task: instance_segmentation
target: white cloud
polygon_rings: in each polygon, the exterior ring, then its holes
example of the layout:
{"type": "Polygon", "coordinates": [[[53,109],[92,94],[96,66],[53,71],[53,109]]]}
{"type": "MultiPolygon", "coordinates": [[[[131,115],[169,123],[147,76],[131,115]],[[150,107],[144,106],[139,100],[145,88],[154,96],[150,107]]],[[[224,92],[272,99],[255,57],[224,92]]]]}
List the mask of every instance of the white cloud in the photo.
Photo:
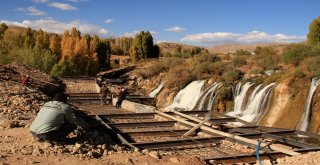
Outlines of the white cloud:
{"type": "Polygon", "coordinates": [[[141,32],[139,31],[135,30],[137,31],[127,32],[126,32],[120,36],[129,37],[134,37],[137,33],[141,32]]]}
{"type": "MultiPolygon", "coordinates": [[[[137,30],[130,32],[126,32],[119,36],[130,37],[135,37],[136,34],[142,31],[143,30],[137,30]]],[[[159,33],[155,31],[149,31],[153,36],[153,38],[155,34],[156,35],[159,33]]]]}
{"type": "Polygon", "coordinates": [[[76,3],[81,2],[86,2],[90,0],[68,0],[68,1],[76,3]]]}
{"type": "Polygon", "coordinates": [[[184,42],[190,42],[203,45],[215,45],[227,43],[243,43],[247,44],[254,43],[263,43],[278,42],[289,43],[298,42],[302,41],[306,39],[306,36],[284,35],[286,34],[273,34],[275,35],[265,33],[265,32],[256,31],[252,31],[244,34],[239,34],[224,32],[208,33],[190,34],[181,39],[180,40],[184,42]]]}
{"type": "Polygon", "coordinates": [[[110,24],[114,22],[114,20],[112,19],[108,19],[104,21],[106,22],[104,23],[110,24]]]}
{"type": "Polygon", "coordinates": [[[50,0],[31,0],[32,2],[37,3],[45,3],[49,1],[50,0]]]}
{"type": "Polygon", "coordinates": [[[6,23],[8,25],[12,25],[26,27],[36,28],[36,29],[40,28],[45,31],[49,32],[58,33],[62,34],[66,29],[70,30],[73,28],[71,27],[76,27],[83,34],[89,33],[90,34],[97,34],[103,36],[107,35],[109,31],[105,29],[98,26],[82,22],[81,22],[77,20],[70,22],[62,22],[52,19],[40,19],[38,20],[25,20],[20,23],[21,22],[15,22],[4,20],[0,20],[0,22],[6,23]]]}
{"type": "Polygon", "coordinates": [[[23,27],[27,27],[27,26],[19,22],[15,22],[6,20],[0,20],[0,23],[5,23],[7,25],[19,26],[23,27]]]}
{"type": "Polygon", "coordinates": [[[77,8],[76,7],[69,4],[56,2],[52,2],[54,3],[49,3],[48,6],[49,6],[63,10],[77,10],[77,8]]]}
{"type": "Polygon", "coordinates": [[[168,28],[164,30],[166,31],[179,32],[185,31],[186,29],[182,27],[178,26],[173,26],[175,27],[168,28]]]}
{"type": "Polygon", "coordinates": [[[45,12],[40,10],[33,6],[30,6],[26,8],[17,8],[17,10],[23,12],[27,13],[27,15],[38,16],[42,16],[46,14],[45,12]]]}

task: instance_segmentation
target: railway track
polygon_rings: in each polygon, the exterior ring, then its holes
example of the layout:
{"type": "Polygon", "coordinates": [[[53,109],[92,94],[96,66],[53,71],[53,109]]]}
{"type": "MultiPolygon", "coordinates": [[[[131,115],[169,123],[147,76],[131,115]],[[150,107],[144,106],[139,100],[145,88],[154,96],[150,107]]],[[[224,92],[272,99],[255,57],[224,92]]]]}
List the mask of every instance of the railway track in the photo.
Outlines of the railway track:
{"type": "MultiPolygon", "coordinates": [[[[74,94],[69,97],[70,102],[81,109],[90,113],[90,116],[96,119],[118,138],[121,143],[135,150],[144,152],[155,151],[160,157],[168,155],[195,155],[207,163],[216,164],[253,163],[257,161],[256,155],[254,153],[259,140],[263,141],[260,152],[260,158],[274,161],[278,158],[286,156],[320,150],[319,145],[312,143],[307,143],[308,140],[319,144],[320,136],[315,134],[293,130],[260,126],[256,126],[236,118],[222,114],[213,112],[210,119],[207,119],[208,111],[163,112],[156,111],[151,113],[135,113],[122,109],[117,109],[110,105],[99,105],[99,99],[96,94],[74,94]]],[[[130,96],[135,100],[149,99],[140,96],[130,96]]]]}

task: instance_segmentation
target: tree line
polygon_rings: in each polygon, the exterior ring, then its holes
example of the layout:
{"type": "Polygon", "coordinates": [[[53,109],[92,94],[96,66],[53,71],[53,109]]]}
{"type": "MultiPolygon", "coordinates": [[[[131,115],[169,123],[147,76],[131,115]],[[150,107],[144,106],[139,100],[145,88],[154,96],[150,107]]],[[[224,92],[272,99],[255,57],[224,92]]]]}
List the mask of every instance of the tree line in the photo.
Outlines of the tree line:
{"type": "Polygon", "coordinates": [[[142,31],[132,38],[130,37],[110,38],[102,39],[96,35],[92,36],[88,34],[82,35],[80,31],[73,27],[70,31],[66,29],[62,36],[54,33],[47,33],[40,29],[38,30],[33,30],[29,28],[15,32],[8,30],[8,26],[3,23],[0,26],[0,64],[5,64],[14,61],[18,61],[30,67],[41,70],[56,76],[92,75],[96,74],[100,71],[109,69],[112,67],[110,62],[111,54],[124,55],[130,55],[135,60],[139,60],[145,58],[159,58],[159,50],[157,46],[153,44],[153,39],[151,33],[142,31]]]}

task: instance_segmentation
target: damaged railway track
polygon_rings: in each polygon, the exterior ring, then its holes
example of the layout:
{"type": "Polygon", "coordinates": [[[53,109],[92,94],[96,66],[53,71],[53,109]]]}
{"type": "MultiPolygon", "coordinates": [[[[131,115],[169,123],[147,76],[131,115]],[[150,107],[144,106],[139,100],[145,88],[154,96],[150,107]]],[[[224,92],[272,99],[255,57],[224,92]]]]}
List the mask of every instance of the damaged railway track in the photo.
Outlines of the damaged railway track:
{"type": "MultiPolygon", "coordinates": [[[[169,155],[195,155],[207,163],[216,164],[254,163],[258,160],[255,154],[258,147],[258,142],[262,141],[260,149],[258,152],[261,160],[267,160],[276,161],[276,159],[286,156],[302,154],[313,151],[320,151],[319,145],[313,144],[319,142],[320,136],[315,134],[293,130],[253,125],[237,118],[214,112],[204,111],[184,111],[180,112],[174,111],[168,112],[164,112],[156,110],[146,113],[135,113],[121,109],[117,109],[112,106],[102,106],[97,102],[99,98],[92,94],[77,94],[69,98],[71,102],[82,109],[91,113],[91,117],[96,119],[124,145],[136,151],[140,151],[144,153],[156,153],[152,156],[159,157],[169,155]]],[[[135,100],[150,99],[139,96],[129,96],[135,100]]]]}

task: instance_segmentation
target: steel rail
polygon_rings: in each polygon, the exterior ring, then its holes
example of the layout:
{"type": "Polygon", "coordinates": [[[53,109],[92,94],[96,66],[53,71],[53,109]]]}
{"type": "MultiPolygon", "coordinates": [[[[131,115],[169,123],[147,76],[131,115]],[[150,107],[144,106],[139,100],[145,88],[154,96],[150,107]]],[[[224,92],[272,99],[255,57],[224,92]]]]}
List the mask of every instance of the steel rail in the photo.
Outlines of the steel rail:
{"type": "MultiPolygon", "coordinates": [[[[256,156],[252,154],[238,154],[240,155],[221,156],[213,157],[209,157],[201,158],[202,161],[208,162],[211,160],[215,161],[213,162],[219,164],[227,164],[246,163],[255,163],[257,160],[256,156]]],[[[273,160],[287,156],[289,155],[279,152],[272,151],[272,152],[267,153],[263,153],[259,154],[261,160],[269,160],[273,159],[273,160]]],[[[318,148],[300,149],[296,149],[293,151],[300,153],[305,153],[314,151],[318,151],[320,150],[319,146],[318,148]]]]}
{"type": "MultiPolygon", "coordinates": [[[[157,113],[151,112],[149,113],[131,113],[115,114],[104,114],[99,116],[101,116],[109,118],[129,118],[133,117],[148,116],[153,117],[158,114],[157,113]]],[[[209,112],[207,111],[185,111],[182,113],[186,114],[193,115],[204,115],[209,112]]],[[[171,112],[164,112],[167,114],[171,114],[171,115],[175,113],[171,112]]]]}

